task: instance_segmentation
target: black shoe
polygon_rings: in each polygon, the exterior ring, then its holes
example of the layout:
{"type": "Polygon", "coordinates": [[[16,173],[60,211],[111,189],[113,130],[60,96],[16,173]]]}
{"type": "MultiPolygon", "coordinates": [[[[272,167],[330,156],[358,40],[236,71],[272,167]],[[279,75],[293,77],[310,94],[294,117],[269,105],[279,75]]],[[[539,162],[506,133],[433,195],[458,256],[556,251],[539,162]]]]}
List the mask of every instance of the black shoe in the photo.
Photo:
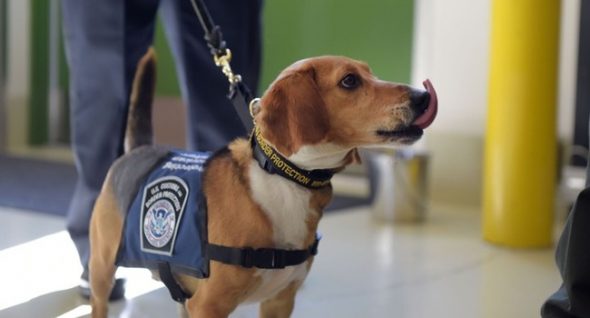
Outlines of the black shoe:
{"type": "MultiPolygon", "coordinates": [[[[126,280],[123,278],[118,278],[114,280],[114,284],[109,297],[109,301],[115,301],[124,298],[125,292],[125,286],[126,280]]],[[[88,272],[84,271],[81,277],[80,285],[79,285],[78,289],[81,296],[86,299],[90,299],[91,291],[88,276],[88,272]]]]}

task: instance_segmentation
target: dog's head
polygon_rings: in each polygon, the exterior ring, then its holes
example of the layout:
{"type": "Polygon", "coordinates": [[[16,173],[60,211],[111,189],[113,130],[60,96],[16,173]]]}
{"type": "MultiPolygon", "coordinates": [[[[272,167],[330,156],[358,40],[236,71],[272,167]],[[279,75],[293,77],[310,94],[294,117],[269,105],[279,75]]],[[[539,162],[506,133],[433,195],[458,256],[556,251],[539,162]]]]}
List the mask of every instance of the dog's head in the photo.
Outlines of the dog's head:
{"type": "Polygon", "coordinates": [[[320,156],[330,153],[356,153],[356,148],[369,145],[392,144],[404,145],[413,143],[421,137],[424,129],[433,121],[436,111],[436,98],[431,98],[432,86],[426,90],[412,88],[408,86],[379,80],[371,72],[367,64],[344,57],[326,56],[299,61],[284,70],[264,94],[261,100],[260,109],[255,119],[264,137],[280,152],[287,157],[295,157],[296,161],[302,152],[307,159],[314,153],[320,156]]]}

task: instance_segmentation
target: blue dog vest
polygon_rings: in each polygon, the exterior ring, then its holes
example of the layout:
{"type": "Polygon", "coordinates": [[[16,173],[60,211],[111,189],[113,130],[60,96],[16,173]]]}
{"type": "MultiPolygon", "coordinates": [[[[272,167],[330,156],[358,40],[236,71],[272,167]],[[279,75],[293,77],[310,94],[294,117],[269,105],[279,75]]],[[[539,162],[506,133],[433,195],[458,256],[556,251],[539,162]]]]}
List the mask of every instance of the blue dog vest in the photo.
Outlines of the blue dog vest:
{"type": "Polygon", "coordinates": [[[172,270],[202,278],[209,277],[209,261],[205,256],[207,240],[207,226],[206,205],[202,191],[202,174],[205,163],[209,157],[210,153],[175,151],[171,151],[150,173],[138,192],[128,212],[117,257],[117,265],[129,267],[145,267],[156,270],[160,264],[165,263],[169,265],[172,270]]]}

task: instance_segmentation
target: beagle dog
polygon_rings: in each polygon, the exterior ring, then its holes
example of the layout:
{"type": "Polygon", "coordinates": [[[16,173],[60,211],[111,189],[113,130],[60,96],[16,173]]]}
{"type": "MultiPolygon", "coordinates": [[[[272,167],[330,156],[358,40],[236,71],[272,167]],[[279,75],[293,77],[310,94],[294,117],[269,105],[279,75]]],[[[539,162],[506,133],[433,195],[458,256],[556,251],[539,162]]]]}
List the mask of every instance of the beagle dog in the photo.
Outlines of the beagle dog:
{"type": "Polygon", "coordinates": [[[296,293],[310,270],[318,243],[316,232],[322,213],[332,196],[330,177],[352,163],[359,162],[358,147],[379,145],[409,145],[419,139],[436,116],[437,106],[436,94],[429,81],[425,82],[426,90],[380,80],[373,75],[367,64],[344,57],[326,56],[300,60],[283,71],[253,107],[255,128],[250,139],[238,139],[214,154],[189,154],[152,145],[151,110],[155,79],[155,58],[151,49],[139,63],[131,97],[125,143],[127,152],[114,163],[109,171],[92,213],[90,230],[91,252],[89,267],[90,273],[92,317],[107,317],[108,298],[117,266],[135,266],[137,262],[123,260],[122,251],[136,246],[142,250],[132,253],[157,257],[142,264],[156,271],[169,288],[174,299],[182,301],[189,317],[226,317],[242,302],[260,302],[260,317],[289,317],[293,310],[296,293]],[[196,259],[197,269],[191,270],[166,258],[185,252],[196,259]],[[201,174],[185,177],[151,176],[156,166],[168,171],[197,172],[201,174]],[[199,233],[183,237],[179,234],[187,227],[194,227],[199,233]],[[200,193],[197,200],[186,195],[198,186],[200,193]],[[125,232],[131,228],[139,228],[132,237],[128,239],[125,232]],[[131,216],[131,207],[137,206],[139,216],[131,216]],[[199,210],[191,215],[188,209],[199,210]]]}

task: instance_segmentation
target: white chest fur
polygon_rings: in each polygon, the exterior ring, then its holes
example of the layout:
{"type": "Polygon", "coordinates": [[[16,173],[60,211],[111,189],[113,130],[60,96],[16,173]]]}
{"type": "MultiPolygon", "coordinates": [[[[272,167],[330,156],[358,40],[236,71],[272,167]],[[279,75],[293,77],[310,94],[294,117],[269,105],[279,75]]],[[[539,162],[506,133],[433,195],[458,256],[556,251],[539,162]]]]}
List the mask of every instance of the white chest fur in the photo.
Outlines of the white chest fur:
{"type": "MultiPolygon", "coordinates": [[[[309,233],[307,218],[313,213],[319,213],[310,208],[311,194],[309,190],[301,188],[292,182],[275,175],[271,175],[260,169],[257,162],[253,161],[249,167],[250,184],[252,191],[253,199],[260,205],[272,224],[273,238],[276,248],[285,249],[306,249],[305,241],[309,233]]],[[[262,283],[254,293],[248,297],[248,301],[259,301],[274,295],[295,281],[302,281],[308,273],[306,263],[279,270],[267,270],[261,269],[256,273],[262,278],[262,283]]]]}
{"type": "Polygon", "coordinates": [[[319,212],[311,210],[310,203],[311,194],[310,191],[297,185],[294,183],[279,176],[269,174],[261,169],[254,160],[250,167],[250,184],[254,201],[260,205],[268,217],[272,224],[273,236],[274,242],[277,248],[297,249],[303,249],[308,233],[308,226],[306,221],[309,215],[319,212]]]}

